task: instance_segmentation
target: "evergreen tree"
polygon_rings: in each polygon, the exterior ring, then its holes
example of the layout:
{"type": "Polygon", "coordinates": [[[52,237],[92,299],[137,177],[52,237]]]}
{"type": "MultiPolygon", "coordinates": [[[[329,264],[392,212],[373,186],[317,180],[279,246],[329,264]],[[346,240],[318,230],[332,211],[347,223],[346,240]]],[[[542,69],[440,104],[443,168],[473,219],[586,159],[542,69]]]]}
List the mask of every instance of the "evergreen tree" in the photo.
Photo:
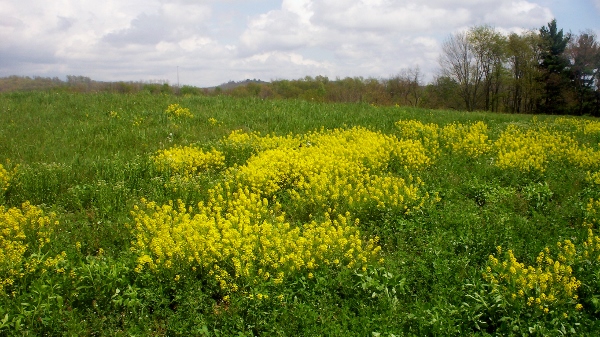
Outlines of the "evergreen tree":
{"type": "Polygon", "coordinates": [[[544,91],[539,112],[551,114],[566,113],[566,103],[565,96],[569,86],[569,67],[570,63],[565,54],[565,50],[570,40],[570,34],[564,34],[562,29],[558,30],[555,18],[547,26],[540,29],[540,66],[542,74],[541,79],[544,85],[544,91]]]}

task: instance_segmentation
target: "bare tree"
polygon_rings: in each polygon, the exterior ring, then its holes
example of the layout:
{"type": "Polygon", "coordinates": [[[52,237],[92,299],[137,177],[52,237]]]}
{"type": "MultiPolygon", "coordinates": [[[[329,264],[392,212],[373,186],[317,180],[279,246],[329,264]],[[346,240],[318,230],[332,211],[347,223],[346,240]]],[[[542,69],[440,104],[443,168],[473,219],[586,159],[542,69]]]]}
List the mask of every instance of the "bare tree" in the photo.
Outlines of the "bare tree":
{"type": "Polygon", "coordinates": [[[459,32],[450,36],[442,45],[442,54],[440,58],[440,63],[443,75],[457,82],[460,88],[459,93],[465,104],[465,108],[469,111],[473,111],[476,107],[478,93],[481,87],[484,74],[482,67],[475,56],[469,40],[469,36],[467,32],[459,32]]]}
{"type": "Polygon", "coordinates": [[[419,105],[422,95],[422,75],[419,67],[417,66],[414,68],[409,68],[403,69],[396,75],[385,81],[386,89],[395,104],[408,105],[415,107],[419,105]]]}

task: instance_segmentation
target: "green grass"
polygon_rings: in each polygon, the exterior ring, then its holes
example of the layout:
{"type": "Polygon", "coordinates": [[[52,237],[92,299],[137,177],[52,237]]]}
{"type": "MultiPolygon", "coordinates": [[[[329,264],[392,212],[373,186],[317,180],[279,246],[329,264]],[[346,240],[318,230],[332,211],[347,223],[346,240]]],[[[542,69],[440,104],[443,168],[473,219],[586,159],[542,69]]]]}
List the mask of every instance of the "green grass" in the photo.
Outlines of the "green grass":
{"type": "MultiPolygon", "coordinates": [[[[313,279],[298,277],[276,291],[286,300],[268,299],[260,302],[235,293],[227,303],[207,278],[188,278],[178,283],[159,275],[136,273],[129,226],[133,223],[130,212],[142,197],[162,203],[181,198],[188,206],[206,198],[205,190],[222,177],[220,171],[198,177],[194,189],[174,191],[166,186],[169,176],[154,169],[150,157],[155,151],[177,145],[195,144],[203,148],[222,147],[218,141],[234,130],[256,131],[262,134],[302,134],[314,130],[362,126],[400,137],[394,123],[404,118],[441,125],[485,121],[493,139],[510,123],[531,124],[534,116],[442,111],[354,104],[326,104],[306,102],[195,96],[94,94],[33,92],[0,94],[0,164],[18,170],[7,191],[0,196],[0,205],[16,207],[27,201],[58,214],[60,224],[52,238],[48,257],[64,251],[70,258],[65,267],[81,276],[75,279],[52,273],[21,279],[10,294],[0,295],[0,335],[96,335],[299,336],[392,336],[520,334],[561,335],[561,328],[585,336],[599,333],[600,268],[580,270],[585,286],[579,291],[585,308],[572,319],[563,321],[523,315],[500,316],[508,313],[491,295],[479,301],[473,299],[488,286],[481,276],[490,255],[495,253],[497,246],[513,250],[519,261],[533,265],[539,252],[567,238],[579,243],[586,238],[585,207],[590,198],[600,199],[600,189],[586,181],[587,170],[558,163],[551,164],[543,175],[508,172],[492,166],[488,159],[476,160],[455,155],[442,157],[420,174],[429,192],[441,194],[441,202],[410,216],[388,213],[378,214],[360,224],[364,236],[379,235],[385,260],[382,266],[365,271],[321,270],[313,279]],[[170,119],[164,112],[174,102],[190,109],[195,118],[170,119]]],[[[226,162],[242,164],[252,153],[230,151],[226,162]]],[[[598,150],[597,138],[580,139],[598,150]]],[[[555,117],[537,116],[537,121],[552,121],[555,117]]]]}

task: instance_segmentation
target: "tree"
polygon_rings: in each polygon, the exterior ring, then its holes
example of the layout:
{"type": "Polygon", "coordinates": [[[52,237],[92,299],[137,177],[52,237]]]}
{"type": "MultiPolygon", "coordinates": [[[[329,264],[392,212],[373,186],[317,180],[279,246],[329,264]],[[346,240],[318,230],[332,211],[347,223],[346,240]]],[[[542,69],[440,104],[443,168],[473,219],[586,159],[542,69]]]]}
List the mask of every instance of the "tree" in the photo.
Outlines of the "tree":
{"type": "Polygon", "coordinates": [[[539,36],[536,32],[530,31],[519,35],[515,33],[510,34],[507,41],[507,58],[510,75],[510,83],[508,83],[508,98],[507,103],[509,111],[515,113],[532,113],[536,106],[539,105],[540,93],[540,84],[539,80],[541,77],[539,63],[539,36]]]}
{"type": "Polygon", "coordinates": [[[501,78],[504,69],[503,64],[506,58],[506,38],[490,26],[477,26],[470,29],[467,34],[470,49],[473,55],[476,74],[480,74],[482,82],[482,92],[484,103],[484,109],[487,110],[497,111],[499,102],[498,97],[502,83],[501,78]]]}
{"type": "Polygon", "coordinates": [[[459,110],[464,109],[464,100],[460,97],[459,93],[461,89],[458,83],[452,78],[445,76],[436,76],[433,81],[424,88],[423,99],[423,105],[429,108],[438,109],[454,109],[459,110]]]}
{"type": "Polygon", "coordinates": [[[450,36],[442,45],[442,54],[440,59],[440,63],[442,70],[442,76],[447,77],[455,81],[459,86],[459,94],[465,104],[465,108],[469,111],[473,111],[476,107],[478,92],[481,88],[483,77],[484,76],[480,63],[478,65],[471,46],[467,32],[459,32],[450,36]]]}
{"type": "Polygon", "coordinates": [[[576,100],[575,113],[580,115],[585,114],[600,115],[598,97],[599,76],[600,68],[600,46],[594,33],[590,31],[583,33],[569,42],[566,53],[571,63],[571,69],[572,89],[575,94],[576,100]]]}
{"type": "Polygon", "coordinates": [[[361,77],[347,77],[343,79],[336,79],[328,89],[327,94],[327,101],[334,102],[363,102],[363,96],[365,92],[365,80],[361,77]]]}
{"type": "Polygon", "coordinates": [[[566,112],[565,94],[569,84],[568,72],[569,62],[564,53],[571,37],[570,34],[564,34],[562,29],[558,30],[555,18],[545,27],[540,27],[540,44],[541,58],[540,67],[542,71],[542,81],[544,84],[544,92],[541,107],[546,114],[562,113],[566,112]]]}
{"type": "Polygon", "coordinates": [[[403,69],[396,75],[385,81],[386,90],[391,98],[393,104],[408,105],[415,107],[417,107],[421,101],[422,97],[422,75],[419,67],[407,69],[403,69]]]}

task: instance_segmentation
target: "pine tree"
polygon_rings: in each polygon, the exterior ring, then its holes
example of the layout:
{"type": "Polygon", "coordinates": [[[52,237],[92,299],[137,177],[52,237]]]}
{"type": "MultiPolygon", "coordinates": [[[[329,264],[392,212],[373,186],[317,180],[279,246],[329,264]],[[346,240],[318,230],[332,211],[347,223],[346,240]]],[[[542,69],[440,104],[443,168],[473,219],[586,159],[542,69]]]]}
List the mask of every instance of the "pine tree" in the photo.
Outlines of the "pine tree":
{"type": "Polygon", "coordinates": [[[562,29],[558,30],[555,18],[547,26],[540,29],[540,66],[542,74],[541,79],[544,85],[544,90],[539,113],[558,114],[566,112],[566,101],[565,96],[569,86],[569,61],[564,53],[570,38],[570,33],[564,34],[562,29]]]}

